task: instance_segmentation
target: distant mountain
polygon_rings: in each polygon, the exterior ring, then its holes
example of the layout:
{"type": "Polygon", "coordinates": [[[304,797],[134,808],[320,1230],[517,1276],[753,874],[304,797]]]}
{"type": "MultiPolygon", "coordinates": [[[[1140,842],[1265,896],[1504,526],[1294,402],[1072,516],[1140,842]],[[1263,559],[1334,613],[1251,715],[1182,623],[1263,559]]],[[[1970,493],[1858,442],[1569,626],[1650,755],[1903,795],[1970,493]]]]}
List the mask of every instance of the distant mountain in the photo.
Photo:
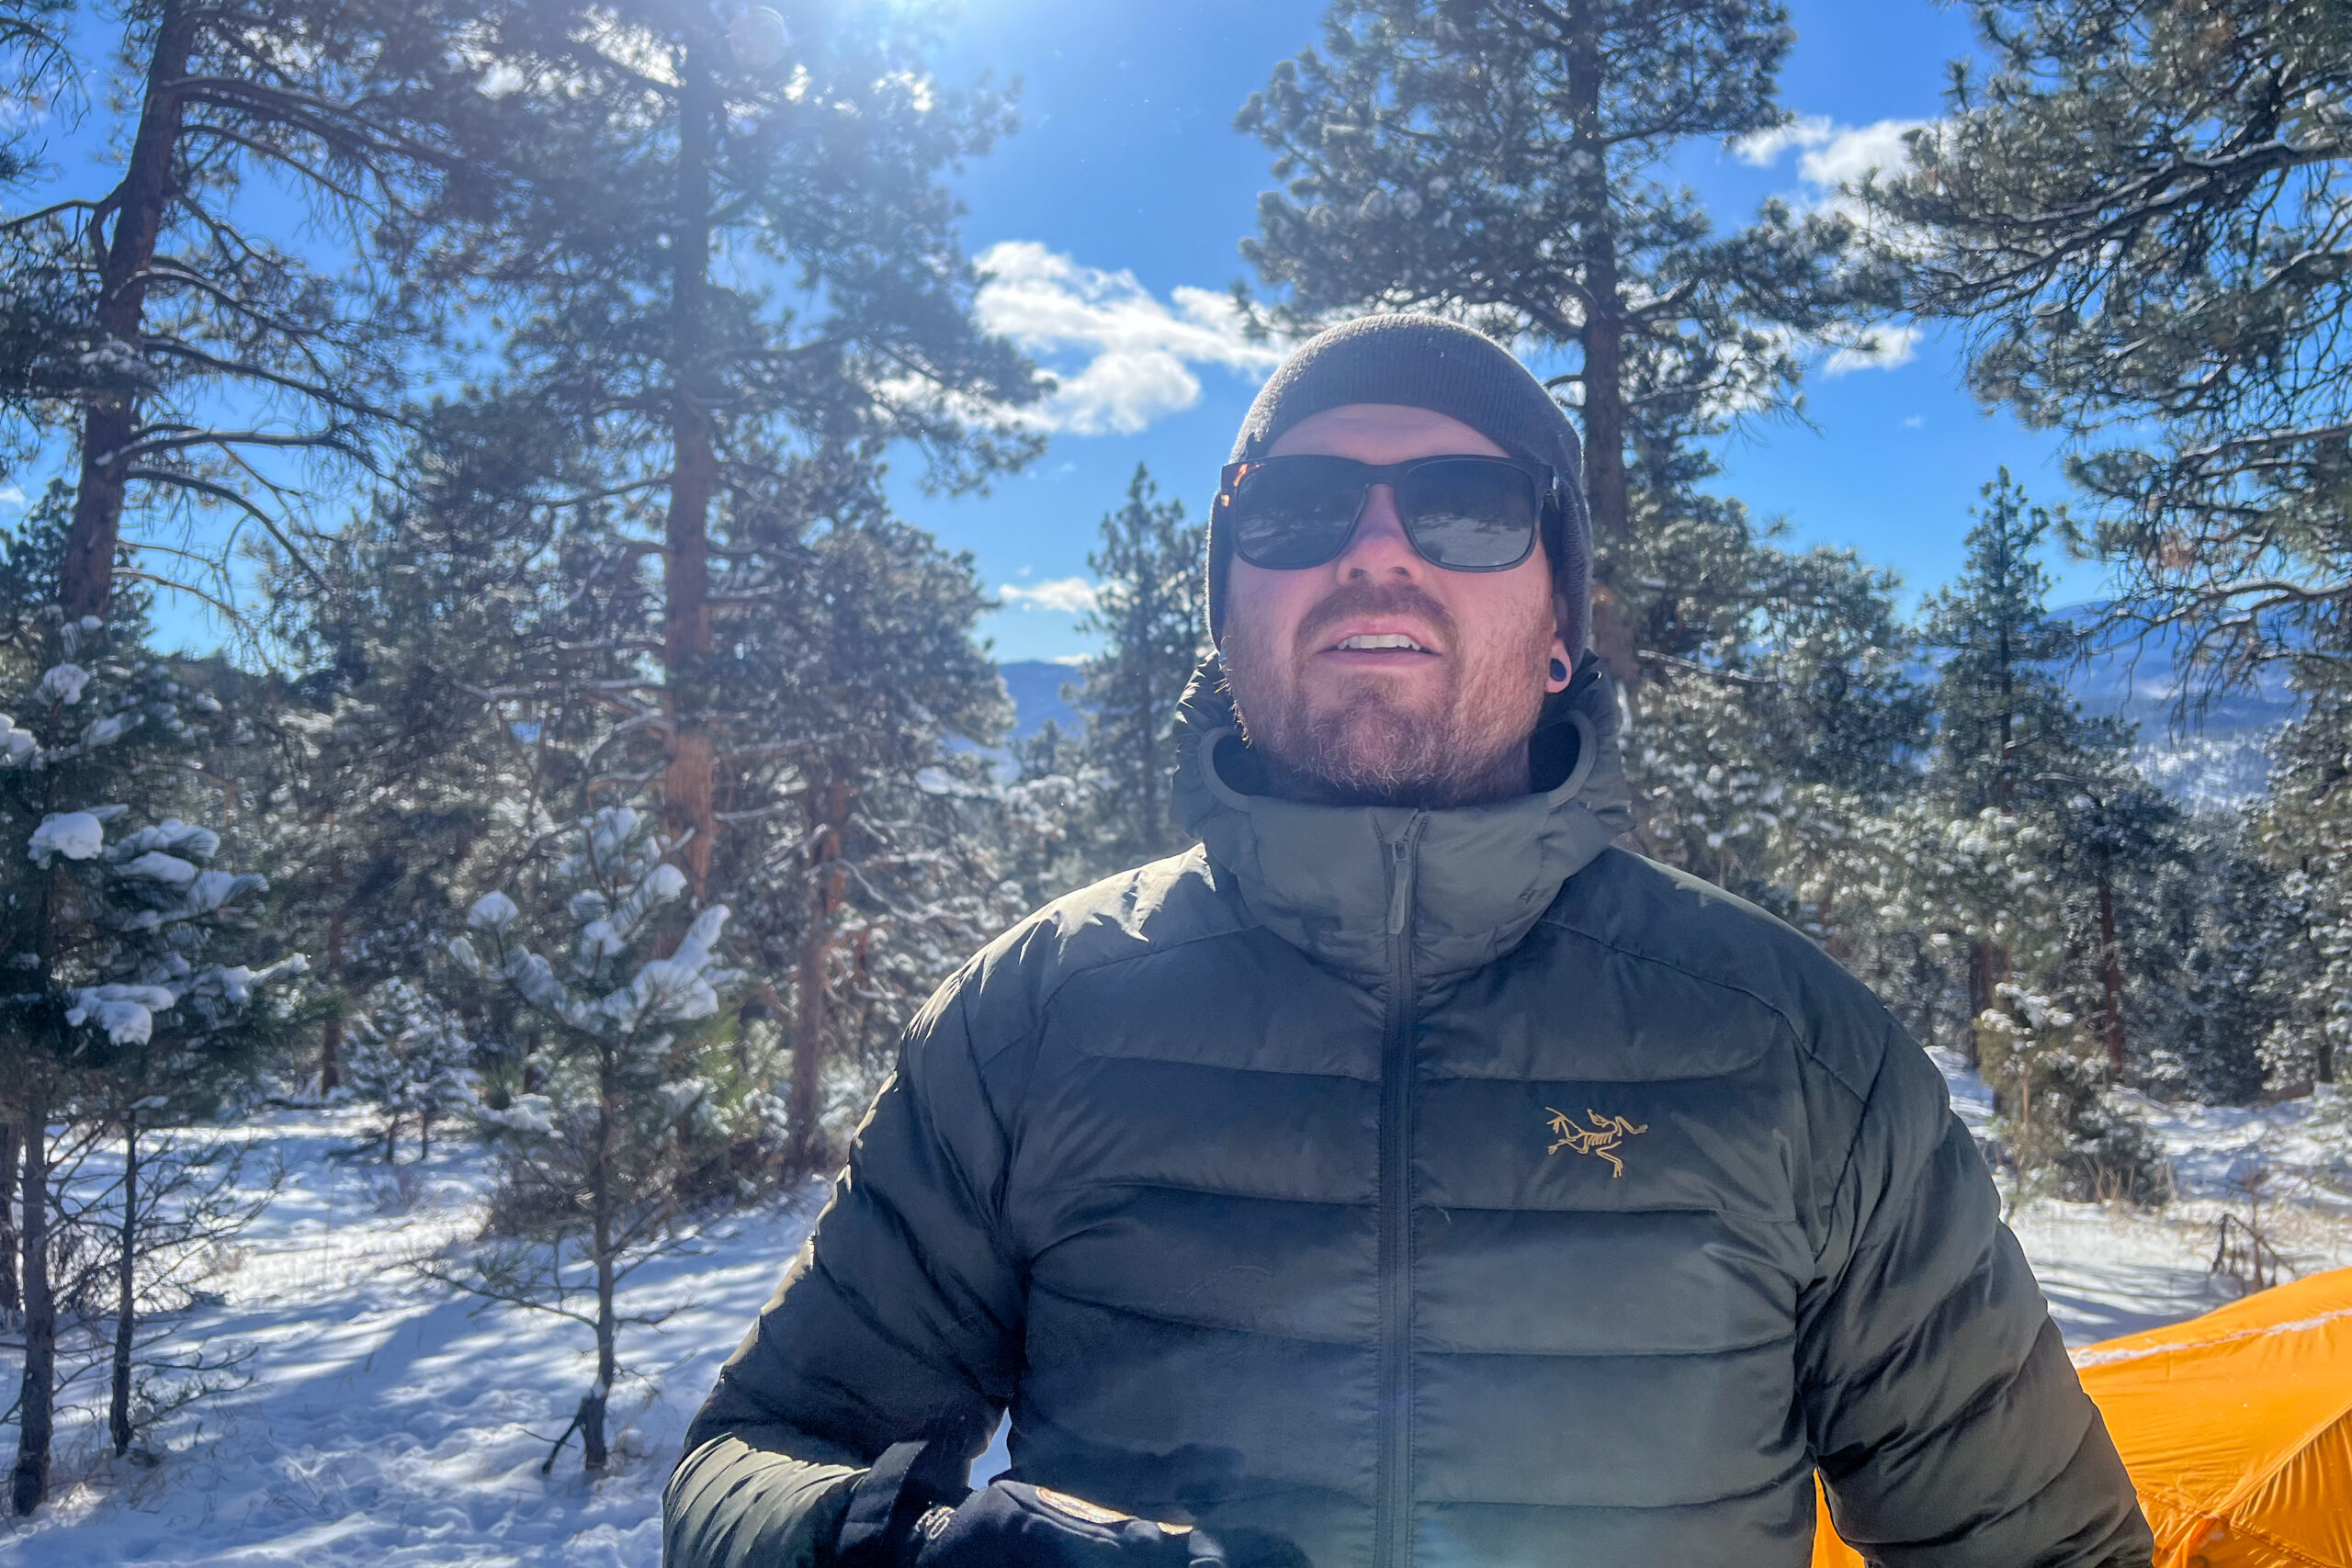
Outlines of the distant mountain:
{"type": "Polygon", "coordinates": [[[1063,686],[1077,682],[1080,674],[1075,666],[1046,660],[1004,662],[998,667],[1015,711],[1012,739],[1025,739],[1036,733],[1050,718],[1067,732],[1077,729],[1080,716],[1061,695],[1063,686]]]}
{"type": "MultiPolygon", "coordinates": [[[[2175,649],[2153,638],[2100,651],[2068,671],[2068,685],[2088,716],[2120,718],[2137,727],[2136,755],[2143,771],[2168,794],[2189,805],[2226,805],[2261,795],[2267,786],[2270,740],[2300,712],[2301,701],[2288,686],[2283,670],[2273,669],[2251,689],[2236,691],[2200,704],[2192,690],[2185,705],[2175,649]]],[[[2080,626],[2092,623],[2104,606],[2089,604],[2061,608],[2054,615],[2080,626]]]]}

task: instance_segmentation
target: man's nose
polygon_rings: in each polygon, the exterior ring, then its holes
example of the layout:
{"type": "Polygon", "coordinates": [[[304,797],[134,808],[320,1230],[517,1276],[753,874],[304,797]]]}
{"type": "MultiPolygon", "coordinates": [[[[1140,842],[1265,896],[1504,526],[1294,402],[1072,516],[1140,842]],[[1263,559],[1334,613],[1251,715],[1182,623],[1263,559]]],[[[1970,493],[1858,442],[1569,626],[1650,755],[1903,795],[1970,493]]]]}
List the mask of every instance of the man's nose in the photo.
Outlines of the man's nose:
{"type": "Polygon", "coordinates": [[[1420,578],[1426,566],[1404,531],[1392,487],[1385,483],[1373,485],[1346,547],[1332,566],[1340,582],[1363,579],[1376,581],[1408,581],[1420,578]]]}

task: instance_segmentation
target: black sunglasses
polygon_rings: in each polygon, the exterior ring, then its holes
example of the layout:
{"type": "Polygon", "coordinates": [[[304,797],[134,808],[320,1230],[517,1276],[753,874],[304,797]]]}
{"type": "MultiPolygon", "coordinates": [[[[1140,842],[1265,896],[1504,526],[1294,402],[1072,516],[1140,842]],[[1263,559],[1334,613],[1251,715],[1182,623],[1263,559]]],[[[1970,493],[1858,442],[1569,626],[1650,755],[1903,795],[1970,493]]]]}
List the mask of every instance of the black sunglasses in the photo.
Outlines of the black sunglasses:
{"type": "Polygon", "coordinates": [[[1216,503],[1224,512],[1225,532],[1239,558],[1264,570],[1303,570],[1329,563],[1346,550],[1374,485],[1389,484],[1404,531],[1416,551],[1432,565],[1456,571],[1498,571],[1516,567],[1528,558],[1539,538],[1547,509],[1558,506],[1557,478],[1548,466],[1534,460],[1467,455],[1433,457],[1382,467],[1335,456],[1298,455],[1233,463],[1224,468],[1216,503]]]}

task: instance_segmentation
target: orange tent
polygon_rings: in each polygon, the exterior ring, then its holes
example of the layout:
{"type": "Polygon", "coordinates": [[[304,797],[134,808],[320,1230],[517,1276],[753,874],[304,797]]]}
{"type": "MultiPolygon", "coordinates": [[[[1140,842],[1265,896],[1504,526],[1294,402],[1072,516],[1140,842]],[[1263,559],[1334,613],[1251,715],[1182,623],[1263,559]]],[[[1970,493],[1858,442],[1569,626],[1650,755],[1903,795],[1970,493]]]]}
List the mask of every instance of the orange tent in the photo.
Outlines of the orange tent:
{"type": "MultiPolygon", "coordinates": [[[[2157,1568],[2352,1568],[2352,1269],[2338,1269],[2262,1292],[2188,1322],[2084,1348],[2073,1354],[2085,1387],[2102,1410],[2155,1532],[2157,1568]]],[[[1863,1560],[1837,1539],[1824,1509],[1813,1561],[1815,1568],[1858,1568],[1863,1560]]]]}

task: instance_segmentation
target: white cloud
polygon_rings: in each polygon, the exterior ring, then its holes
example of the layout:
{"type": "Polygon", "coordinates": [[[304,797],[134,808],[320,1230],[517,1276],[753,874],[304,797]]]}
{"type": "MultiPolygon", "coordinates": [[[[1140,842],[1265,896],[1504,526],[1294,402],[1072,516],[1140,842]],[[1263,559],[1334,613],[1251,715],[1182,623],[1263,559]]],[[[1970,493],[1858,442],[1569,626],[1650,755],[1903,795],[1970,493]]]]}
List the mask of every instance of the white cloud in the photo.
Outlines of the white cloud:
{"type": "Polygon", "coordinates": [[[1084,614],[1095,607],[1097,586],[1082,578],[1073,576],[1029,584],[1006,583],[998,589],[998,596],[1008,604],[1029,610],[1044,610],[1073,615],[1084,614]]]}
{"type": "Polygon", "coordinates": [[[1788,123],[1747,135],[1732,141],[1730,151],[1742,161],[1758,167],[1770,167],[1792,147],[1814,147],[1821,145],[1836,135],[1836,125],[1825,116],[1802,116],[1792,118],[1788,123]]]}
{"type": "Polygon", "coordinates": [[[1922,428],[1924,424],[1924,417],[1915,414],[1905,418],[1901,423],[1901,427],[1906,430],[1917,430],[1922,428]]]}
{"type": "Polygon", "coordinates": [[[1229,299],[1210,290],[1179,286],[1165,302],[1152,295],[1130,271],[1092,268],[1034,241],[1010,241],[989,246],[975,261],[990,277],[977,295],[977,314],[986,329],[1004,335],[1056,370],[1057,389],[1026,416],[1045,429],[1080,434],[1132,434],[1197,401],[1202,386],[1193,367],[1205,365],[1261,377],[1281,361],[1280,346],[1248,342],[1229,299]]]}
{"type": "Polygon", "coordinates": [[[1860,369],[1892,370],[1913,361],[1923,329],[1913,324],[1873,327],[1865,341],[1833,350],[1823,364],[1823,374],[1834,378],[1860,369]]]}
{"type": "Polygon", "coordinates": [[[18,486],[13,483],[0,484],[0,506],[21,510],[25,506],[27,500],[26,492],[18,486]]]}
{"type": "Polygon", "coordinates": [[[1840,126],[1826,117],[1811,116],[1736,141],[1731,149],[1735,156],[1757,167],[1774,167],[1792,149],[1799,151],[1796,172],[1804,188],[1798,202],[1810,209],[1848,206],[1844,193],[1873,172],[1900,173],[1910,161],[1906,135],[1934,123],[1923,119],[1887,118],[1864,126],[1840,126]]]}
{"type": "MultiPolygon", "coordinates": [[[[1808,211],[1838,211],[1862,221],[1866,218],[1852,193],[1870,175],[1901,173],[1909,164],[1908,134],[1933,124],[1922,119],[1887,118],[1865,126],[1845,126],[1821,116],[1804,116],[1731,143],[1732,155],[1756,167],[1775,167],[1794,150],[1799,189],[1789,194],[1792,205],[1808,211]]],[[[1913,362],[1922,333],[1917,325],[1888,324],[1872,327],[1863,340],[1830,348],[1821,363],[1822,374],[1833,378],[1861,370],[1892,370],[1913,362]]]]}

